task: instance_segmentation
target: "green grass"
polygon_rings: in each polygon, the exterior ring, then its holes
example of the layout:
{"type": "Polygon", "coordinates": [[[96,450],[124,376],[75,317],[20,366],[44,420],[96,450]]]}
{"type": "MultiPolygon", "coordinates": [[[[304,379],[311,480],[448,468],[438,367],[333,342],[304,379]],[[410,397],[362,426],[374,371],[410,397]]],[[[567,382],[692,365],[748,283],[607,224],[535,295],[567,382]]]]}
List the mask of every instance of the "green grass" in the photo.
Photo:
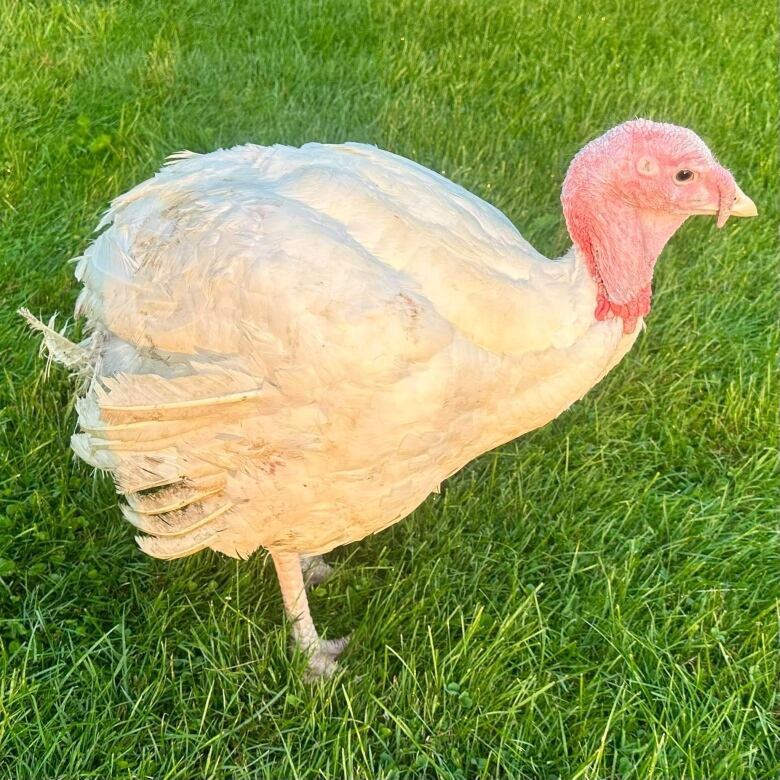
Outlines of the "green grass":
{"type": "Polygon", "coordinates": [[[6,778],[777,778],[775,684],[777,669],[776,441],[777,151],[776,21],[774,4],[664,0],[437,2],[409,0],[378,2],[13,2],[0,5],[0,349],[2,353],[0,436],[0,776],[6,778]],[[605,382],[556,422],[471,464],[404,523],[333,554],[339,573],[312,595],[315,620],[330,636],[356,629],[339,677],[314,690],[300,682],[301,658],[290,665],[277,585],[262,554],[242,564],[210,553],[168,564],[143,557],[117,509],[111,485],[72,459],[67,440],[75,425],[69,381],[58,369],[45,384],[36,344],[13,311],[23,303],[37,312],[71,312],[77,289],[68,260],[81,251],[108,200],[154,172],[168,152],[242,143],[365,140],[414,158],[454,178],[503,209],[535,245],[551,256],[567,248],[557,197],[567,162],[582,142],[636,114],[687,125],[700,132],[760,207],[761,219],[732,221],[719,233],[712,219],[691,220],[674,238],[658,266],[655,309],[635,349],[605,382]]]}

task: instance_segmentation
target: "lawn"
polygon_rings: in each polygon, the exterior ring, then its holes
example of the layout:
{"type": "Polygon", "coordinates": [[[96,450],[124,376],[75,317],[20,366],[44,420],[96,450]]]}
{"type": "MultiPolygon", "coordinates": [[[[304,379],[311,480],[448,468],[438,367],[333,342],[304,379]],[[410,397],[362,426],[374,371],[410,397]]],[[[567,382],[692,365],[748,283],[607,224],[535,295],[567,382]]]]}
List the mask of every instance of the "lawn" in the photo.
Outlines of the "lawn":
{"type": "Polygon", "coordinates": [[[778,774],[776,703],[778,562],[776,546],[777,146],[776,10],[774,4],[664,0],[435,2],[381,1],[6,2],[0,5],[0,351],[0,775],[4,778],[592,778],[776,778],[778,774]],[[300,682],[301,658],[290,666],[279,589],[262,553],[243,563],[208,553],[167,564],[142,556],[119,513],[111,483],[74,460],[67,444],[75,423],[71,383],[57,367],[49,375],[15,310],[25,304],[36,313],[70,312],[78,290],[68,260],[82,251],[108,200],[154,172],[167,154],[185,148],[202,151],[243,142],[367,141],[416,159],[494,202],[544,254],[559,255],[569,246],[557,199],[566,164],[578,147],[612,125],[637,115],[684,124],[699,131],[759,207],[762,216],[715,229],[714,219],[693,219],[676,235],[659,262],[654,310],[634,350],[604,382],[553,424],[474,461],[404,523],[330,555],[338,574],[311,594],[315,621],[330,637],[355,629],[338,677],[314,689],[300,682]]]}

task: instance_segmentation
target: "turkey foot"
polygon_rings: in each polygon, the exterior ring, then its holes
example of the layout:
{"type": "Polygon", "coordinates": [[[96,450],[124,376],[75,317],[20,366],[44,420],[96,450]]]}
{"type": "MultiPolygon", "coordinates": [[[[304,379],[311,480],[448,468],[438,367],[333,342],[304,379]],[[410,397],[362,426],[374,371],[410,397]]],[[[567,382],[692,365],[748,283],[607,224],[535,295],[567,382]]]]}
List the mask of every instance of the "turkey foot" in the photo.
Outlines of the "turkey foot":
{"type": "Polygon", "coordinates": [[[308,682],[314,682],[331,677],[338,667],[336,660],[347,646],[351,637],[348,635],[337,639],[329,640],[320,639],[318,645],[314,645],[314,651],[308,650],[310,654],[306,670],[302,678],[308,682]]]}
{"type": "Polygon", "coordinates": [[[328,564],[321,555],[309,557],[301,557],[301,567],[305,586],[307,590],[325,582],[333,575],[333,567],[328,564]]]}

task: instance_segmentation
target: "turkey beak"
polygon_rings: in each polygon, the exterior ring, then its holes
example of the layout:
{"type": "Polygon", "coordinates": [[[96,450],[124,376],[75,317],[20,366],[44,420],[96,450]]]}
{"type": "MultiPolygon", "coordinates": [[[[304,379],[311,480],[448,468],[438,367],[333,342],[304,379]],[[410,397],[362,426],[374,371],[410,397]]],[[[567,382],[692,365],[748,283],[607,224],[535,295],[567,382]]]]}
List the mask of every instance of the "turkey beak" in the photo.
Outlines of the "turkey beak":
{"type": "Polygon", "coordinates": [[[745,217],[753,217],[758,215],[757,208],[753,201],[742,191],[738,185],[736,187],[736,197],[730,211],[730,216],[745,217]]]}
{"type": "Polygon", "coordinates": [[[753,201],[743,192],[739,186],[734,183],[735,193],[734,199],[730,208],[724,208],[722,203],[718,212],[717,227],[722,228],[730,216],[743,217],[753,217],[758,215],[757,209],[753,201]]]}

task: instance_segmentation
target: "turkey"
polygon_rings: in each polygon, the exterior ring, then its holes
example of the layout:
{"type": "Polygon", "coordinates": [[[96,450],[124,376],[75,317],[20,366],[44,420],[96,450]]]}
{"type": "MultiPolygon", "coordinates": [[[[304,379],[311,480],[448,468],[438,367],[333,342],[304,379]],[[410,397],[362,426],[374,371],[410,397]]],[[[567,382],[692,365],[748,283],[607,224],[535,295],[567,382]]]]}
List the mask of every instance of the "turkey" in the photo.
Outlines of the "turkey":
{"type": "Polygon", "coordinates": [[[296,644],[307,654],[309,675],[330,675],[347,640],[321,640],[309,612],[301,562],[385,528],[405,517],[471,459],[554,419],[604,377],[631,348],[650,309],[653,267],[665,244],[690,215],[713,214],[720,228],[730,216],[754,216],[757,209],[694,131],[641,119],[624,123],[583,147],[567,170],[561,200],[573,247],[562,259],[548,260],[532,247],[501,212],[456,184],[409,160],[368,145],[241,146],[205,154],[177,153],[157,175],[114,200],[98,228],[102,231],[77,262],[76,275],[83,285],[75,313],[86,318],[88,337],[78,345],[23,310],[51,355],[82,377],[72,449],[86,462],[111,474],[142,551],[170,560],[209,548],[241,559],[264,547],[272,558],[296,644]]]}

